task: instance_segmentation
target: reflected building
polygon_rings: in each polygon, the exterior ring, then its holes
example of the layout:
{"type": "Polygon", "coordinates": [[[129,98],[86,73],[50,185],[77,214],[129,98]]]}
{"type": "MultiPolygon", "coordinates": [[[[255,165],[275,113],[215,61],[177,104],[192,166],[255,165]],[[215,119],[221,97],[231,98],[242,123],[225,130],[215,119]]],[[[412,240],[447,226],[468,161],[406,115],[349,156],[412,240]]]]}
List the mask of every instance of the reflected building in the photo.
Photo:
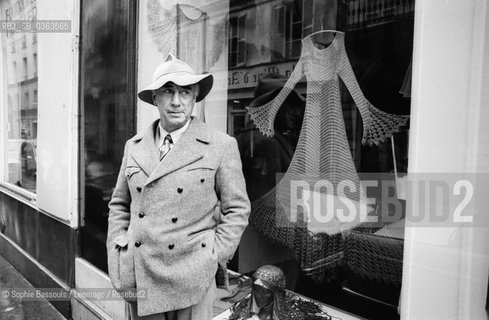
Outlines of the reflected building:
{"type": "MultiPolygon", "coordinates": [[[[36,152],[38,128],[38,78],[37,33],[5,32],[1,34],[3,55],[2,68],[8,72],[5,78],[7,89],[7,121],[8,125],[7,136],[9,148],[8,165],[8,181],[32,192],[36,192],[36,152]]],[[[17,20],[35,20],[37,14],[36,1],[31,1],[21,7],[11,2],[0,2],[0,11],[5,14],[0,18],[4,21],[17,20]]]]}

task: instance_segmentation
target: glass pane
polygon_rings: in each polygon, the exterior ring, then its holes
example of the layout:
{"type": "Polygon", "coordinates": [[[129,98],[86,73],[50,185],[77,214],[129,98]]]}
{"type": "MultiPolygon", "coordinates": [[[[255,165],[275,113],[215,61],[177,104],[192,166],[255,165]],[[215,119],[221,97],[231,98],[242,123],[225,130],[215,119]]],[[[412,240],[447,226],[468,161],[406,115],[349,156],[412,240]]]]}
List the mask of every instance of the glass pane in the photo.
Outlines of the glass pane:
{"type": "Polygon", "coordinates": [[[246,16],[242,16],[239,18],[238,33],[238,38],[241,40],[246,38],[246,16]]]}
{"type": "Polygon", "coordinates": [[[292,39],[301,39],[302,33],[302,24],[300,23],[294,23],[292,29],[292,39]]]}
{"type": "Polygon", "coordinates": [[[289,41],[291,36],[291,31],[292,27],[290,13],[289,11],[287,15],[286,14],[285,27],[285,40],[286,38],[288,42],[289,41]]]}
{"type": "Polygon", "coordinates": [[[234,52],[238,50],[238,39],[239,38],[233,37],[230,42],[230,49],[229,47],[230,52],[234,52]]]}
{"type": "Polygon", "coordinates": [[[294,57],[298,57],[300,55],[301,49],[301,42],[300,40],[296,40],[292,42],[292,52],[291,56],[294,57]]]}
{"type": "Polygon", "coordinates": [[[82,256],[106,272],[107,266],[105,244],[106,239],[108,210],[107,206],[117,179],[126,140],[134,134],[134,97],[136,90],[134,86],[134,54],[131,44],[134,40],[135,30],[130,23],[131,17],[135,14],[133,3],[129,5],[119,2],[108,2],[100,0],[89,0],[84,2],[82,14],[82,32],[81,65],[81,94],[83,101],[84,122],[85,190],[85,201],[84,224],[82,231],[82,256]]]}
{"type": "Polygon", "coordinates": [[[304,37],[312,33],[312,27],[306,27],[308,28],[304,28],[303,31],[303,37],[304,37]]]}
{"type": "Polygon", "coordinates": [[[237,51],[238,56],[237,61],[238,59],[238,63],[242,63],[245,61],[246,49],[246,43],[243,41],[239,41],[238,44],[238,53],[237,51]]]}
{"type": "Polygon", "coordinates": [[[230,27],[231,31],[230,33],[232,37],[236,37],[237,36],[238,28],[238,18],[234,17],[235,18],[230,18],[230,27]]]}
{"type": "Polygon", "coordinates": [[[237,52],[230,52],[229,59],[229,64],[232,68],[232,66],[236,66],[238,62],[237,61],[237,56],[238,56],[237,52]]]}
{"type": "Polygon", "coordinates": [[[293,16],[293,21],[296,22],[302,22],[302,0],[300,0],[294,2],[294,7],[292,8],[293,16]]]}
{"type": "MultiPolygon", "coordinates": [[[[4,87],[0,89],[6,96],[7,107],[5,132],[7,139],[7,145],[8,151],[5,155],[5,159],[8,165],[8,171],[6,175],[6,181],[32,192],[36,192],[37,156],[37,127],[38,119],[37,96],[38,85],[37,70],[37,46],[35,33],[15,33],[1,32],[2,54],[1,69],[7,71],[2,73],[4,87]]],[[[19,20],[28,17],[35,19],[36,0],[32,0],[22,6],[16,6],[15,11],[11,1],[0,1],[0,17],[4,20],[19,20]]]]}
{"type": "MultiPolygon", "coordinates": [[[[359,186],[362,179],[395,183],[394,169],[399,173],[406,169],[409,126],[406,115],[410,113],[409,63],[413,46],[414,13],[378,15],[379,6],[408,6],[415,1],[396,2],[388,1],[289,1],[283,8],[264,1],[255,7],[230,6],[230,11],[236,14],[246,14],[249,33],[246,38],[247,54],[239,68],[233,68],[228,77],[237,79],[229,92],[229,106],[240,106],[246,116],[238,121],[236,113],[228,112],[230,124],[228,133],[236,137],[241,155],[248,194],[252,204],[250,225],[240,244],[239,268],[248,272],[266,264],[280,265],[286,275],[288,288],[305,295],[372,319],[383,318],[395,319],[399,317],[396,310],[402,280],[403,252],[403,232],[402,221],[393,226],[382,222],[377,225],[364,224],[365,220],[358,221],[337,232],[326,231],[325,224],[316,221],[294,226],[275,226],[280,214],[293,214],[293,208],[277,201],[277,197],[286,193],[283,181],[315,181],[332,181],[347,171],[350,180],[359,186]],[[359,96],[352,97],[347,88],[356,87],[373,106],[368,112],[376,112],[375,108],[394,115],[397,125],[388,120],[380,126],[398,126],[399,133],[388,132],[372,145],[362,144],[364,124],[359,109],[359,96]],[[302,77],[286,95],[281,90],[293,71],[302,63],[302,77]],[[318,30],[333,29],[342,30],[345,34],[326,32],[306,38],[312,31],[313,21],[318,30]],[[366,298],[351,298],[342,292],[342,286],[366,298]],[[337,64],[342,59],[349,61],[351,70],[339,70],[346,66],[337,64]],[[358,12],[367,18],[357,24],[358,12]],[[344,42],[345,51],[340,51],[336,45],[344,42]],[[260,21],[271,20],[272,29],[260,21]],[[386,235],[394,228],[393,240],[386,235]],[[308,176],[308,172],[319,172],[318,176],[308,176]],[[389,266],[389,271],[382,270],[381,265],[389,266]],[[382,302],[378,304],[367,298],[373,298],[382,302]],[[245,77],[255,80],[244,83],[245,77]],[[342,21],[355,21],[348,25],[342,21]],[[274,101],[280,105],[268,104],[274,101]]],[[[367,189],[368,196],[380,202],[382,195],[375,190],[367,189]]],[[[321,191],[313,194],[325,202],[331,194],[321,191]]],[[[368,207],[373,216],[385,209],[380,206],[368,207]]],[[[358,194],[355,206],[367,205],[358,194]]],[[[352,191],[344,196],[350,200],[356,197],[352,191]]],[[[324,214],[326,209],[315,213],[324,214]]],[[[339,195],[332,190],[334,198],[339,195]]]]}
{"type": "Polygon", "coordinates": [[[283,7],[278,7],[280,8],[276,9],[277,14],[276,17],[279,20],[276,20],[277,30],[277,31],[279,34],[283,34],[285,30],[285,23],[286,25],[285,16],[285,8],[283,7]]]}
{"type": "Polygon", "coordinates": [[[313,0],[304,0],[303,17],[303,22],[304,26],[307,26],[312,25],[313,11],[313,0]]]}
{"type": "MultiPolygon", "coordinates": [[[[279,265],[286,274],[288,289],[368,318],[399,319],[396,308],[402,279],[403,227],[397,228],[393,238],[387,235],[390,230],[386,223],[365,225],[364,215],[348,225],[343,221],[302,221],[283,225],[279,224],[299,211],[304,217],[339,212],[322,207],[318,210],[292,208],[287,202],[292,181],[307,182],[313,198],[321,203],[333,199],[336,205],[346,199],[351,200],[355,208],[366,209],[374,218],[383,208],[366,202],[367,195],[379,203],[383,194],[361,189],[360,179],[384,179],[395,184],[394,172],[406,169],[409,126],[406,115],[410,113],[410,62],[413,44],[414,14],[404,10],[401,16],[389,12],[380,14],[382,8],[402,6],[408,8],[413,1],[334,1],[288,0],[284,1],[217,1],[224,7],[204,6],[197,7],[209,18],[203,37],[209,46],[185,53],[207,61],[205,70],[217,77],[224,75],[212,90],[215,95],[204,102],[228,109],[216,112],[206,106],[206,111],[226,122],[207,122],[218,129],[226,128],[237,140],[246,184],[252,207],[249,226],[240,243],[238,257],[232,264],[234,270],[248,274],[265,264],[279,265]],[[342,181],[351,181],[357,189],[343,194],[337,188],[342,181]],[[313,190],[315,182],[334,182],[333,190],[313,190]],[[337,29],[344,33],[325,32],[308,38],[313,24],[319,30],[337,29]],[[379,127],[378,136],[364,135],[364,126],[371,126],[370,134],[379,127]],[[354,298],[345,294],[343,287],[360,294],[354,298]],[[302,72],[302,77],[290,78],[294,71],[302,72]],[[365,113],[369,114],[372,122],[363,123],[365,113]],[[393,127],[400,130],[391,141],[393,127]],[[287,82],[290,90],[282,90],[287,82]],[[376,109],[389,113],[389,117],[376,109]]],[[[155,33],[143,23],[139,33],[142,51],[139,68],[145,69],[142,79],[150,79],[148,65],[156,66],[155,59],[166,54],[157,43],[167,41],[182,43],[190,39],[186,34],[172,35],[171,25],[155,33]]],[[[166,1],[167,16],[179,1],[166,1]]]]}

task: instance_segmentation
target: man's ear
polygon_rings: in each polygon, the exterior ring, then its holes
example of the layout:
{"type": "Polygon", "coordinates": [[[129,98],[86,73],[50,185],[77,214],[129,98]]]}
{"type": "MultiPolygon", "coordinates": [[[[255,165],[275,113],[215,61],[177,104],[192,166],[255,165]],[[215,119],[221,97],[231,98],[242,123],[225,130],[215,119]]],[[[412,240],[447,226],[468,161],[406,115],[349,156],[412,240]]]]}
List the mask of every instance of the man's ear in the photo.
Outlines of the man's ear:
{"type": "Polygon", "coordinates": [[[156,96],[154,93],[152,96],[153,102],[156,106],[156,96]]]}

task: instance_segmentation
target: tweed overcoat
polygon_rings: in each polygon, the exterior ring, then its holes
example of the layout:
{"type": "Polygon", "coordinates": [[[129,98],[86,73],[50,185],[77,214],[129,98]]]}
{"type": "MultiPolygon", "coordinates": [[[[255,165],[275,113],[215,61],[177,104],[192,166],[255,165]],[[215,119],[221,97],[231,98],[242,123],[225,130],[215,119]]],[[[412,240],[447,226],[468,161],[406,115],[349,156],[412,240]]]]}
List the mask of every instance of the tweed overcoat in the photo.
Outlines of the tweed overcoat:
{"type": "Polygon", "coordinates": [[[235,139],[208,126],[193,117],[188,128],[166,156],[160,161],[154,138],[159,119],[151,125],[146,132],[137,135],[127,141],[117,183],[109,205],[108,237],[107,242],[109,275],[115,289],[123,293],[143,290],[144,295],[138,294],[137,303],[139,317],[184,308],[200,303],[214,280],[218,264],[225,267],[237,248],[241,236],[248,223],[250,205],[246,190],[237,143],[235,139]]]}

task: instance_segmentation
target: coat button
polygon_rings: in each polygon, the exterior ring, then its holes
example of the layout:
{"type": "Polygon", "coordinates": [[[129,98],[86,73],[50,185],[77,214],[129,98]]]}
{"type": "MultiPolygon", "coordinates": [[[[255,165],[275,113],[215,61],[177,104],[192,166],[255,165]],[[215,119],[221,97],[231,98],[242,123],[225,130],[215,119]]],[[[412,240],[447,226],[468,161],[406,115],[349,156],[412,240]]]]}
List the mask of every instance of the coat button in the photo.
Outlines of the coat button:
{"type": "Polygon", "coordinates": [[[134,247],[140,247],[141,246],[141,242],[140,241],[136,241],[134,245],[136,246],[134,247]]]}
{"type": "Polygon", "coordinates": [[[203,248],[206,247],[206,243],[202,243],[201,245],[203,248]]]}
{"type": "Polygon", "coordinates": [[[144,212],[139,212],[138,216],[140,217],[138,218],[142,218],[146,215],[145,214],[144,212]]]}
{"type": "Polygon", "coordinates": [[[173,217],[172,220],[173,223],[175,223],[179,220],[178,219],[177,217],[173,217]]]}
{"type": "Polygon", "coordinates": [[[140,191],[141,193],[142,189],[141,187],[137,187],[136,189],[139,193],[140,191]]]}
{"type": "Polygon", "coordinates": [[[201,183],[205,182],[205,179],[203,177],[200,181],[201,183]]]}
{"type": "Polygon", "coordinates": [[[167,247],[171,250],[174,248],[174,244],[171,244],[167,247]]]}
{"type": "Polygon", "coordinates": [[[177,191],[178,193],[182,193],[183,191],[183,189],[182,188],[178,188],[177,191]]]}

